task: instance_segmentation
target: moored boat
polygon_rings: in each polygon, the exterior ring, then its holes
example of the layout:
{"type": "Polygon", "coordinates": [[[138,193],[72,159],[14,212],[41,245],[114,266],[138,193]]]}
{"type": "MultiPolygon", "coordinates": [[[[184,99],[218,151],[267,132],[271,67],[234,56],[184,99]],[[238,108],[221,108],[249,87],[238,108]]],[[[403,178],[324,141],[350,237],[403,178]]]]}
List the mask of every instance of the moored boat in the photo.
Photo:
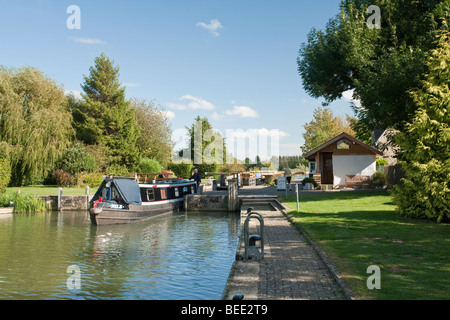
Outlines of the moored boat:
{"type": "Polygon", "coordinates": [[[149,219],[156,216],[183,210],[185,195],[197,193],[197,185],[195,181],[175,179],[151,180],[140,183],[138,178],[114,177],[104,178],[104,180],[91,200],[89,210],[91,222],[96,225],[132,223],[149,219]]]}

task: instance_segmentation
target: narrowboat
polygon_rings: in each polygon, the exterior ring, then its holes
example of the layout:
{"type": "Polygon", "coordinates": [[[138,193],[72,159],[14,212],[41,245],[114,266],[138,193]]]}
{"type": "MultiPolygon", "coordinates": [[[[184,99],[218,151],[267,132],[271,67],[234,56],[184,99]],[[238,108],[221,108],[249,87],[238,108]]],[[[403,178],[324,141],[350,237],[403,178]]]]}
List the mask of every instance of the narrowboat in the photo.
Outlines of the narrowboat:
{"type": "Polygon", "coordinates": [[[198,192],[197,183],[194,181],[175,179],[152,180],[141,183],[138,178],[116,177],[105,178],[92,199],[90,201],[90,207],[89,211],[91,222],[95,225],[118,224],[131,223],[146,220],[156,216],[173,212],[182,211],[184,206],[184,196],[188,194],[193,194],[198,192]]]}

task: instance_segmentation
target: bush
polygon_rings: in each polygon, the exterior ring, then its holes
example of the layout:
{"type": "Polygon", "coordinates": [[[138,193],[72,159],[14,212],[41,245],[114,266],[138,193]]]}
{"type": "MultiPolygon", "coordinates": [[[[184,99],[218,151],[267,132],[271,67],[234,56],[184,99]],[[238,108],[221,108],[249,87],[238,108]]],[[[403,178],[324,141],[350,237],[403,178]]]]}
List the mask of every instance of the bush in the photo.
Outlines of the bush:
{"type": "Polygon", "coordinates": [[[58,167],[63,170],[73,175],[77,173],[86,171],[90,172],[94,171],[96,167],[96,163],[95,158],[88,153],[84,145],[80,143],[76,143],[64,153],[60,164],[58,167]]]}
{"type": "Polygon", "coordinates": [[[162,169],[161,165],[160,164],[157,160],[153,159],[146,158],[142,158],[138,166],[137,171],[140,173],[160,173],[162,169]]]}
{"type": "Polygon", "coordinates": [[[87,186],[92,187],[96,187],[100,186],[103,181],[103,176],[105,175],[101,173],[97,173],[93,172],[95,173],[86,173],[82,174],[79,180],[80,180],[78,184],[81,187],[85,187],[87,186]]]}
{"type": "Polygon", "coordinates": [[[380,171],[376,171],[370,178],[370,186],[375,187],[383,187],[386,183],[386,179],[384,173],[380,171]]]}
{"type": "Polygon", "coordinates": [[[303,179],[302,184],[304,187],[306,183],[310,183],[314,185],[314,188],[317,188],[318,186],[317,182],[312,178],[311,177],[307,177],[303,179]]]}
{"type": "Polygon", "coordinates": [[[130,176],[130,174],[128,168],[125,166],[114,164],[115,165],[110,165],[106,170],[106,175],[108,175],[111,173],[115,176],[122,176],[126,177],[130,176]]]}
{"type": "Polygon", "coordinates": [[[179,177],[187,179],[191,177],[193,168],[193,164],[191,163],[171,163],[168,165],[168,169],[172,171],[176,177],[179,177]]]}
{"type": "Polygon", "coordinates": [[[61,169],[57,169],[59,170],[55,170],[52,175],[54,178],[56,182],[56,184],[60,187],[66,187],[73,186],[75,183],[74,179],[70,173],[65,171],[61,169]]]}
{"type": "Polygon", "coordinates": [[[384,158],[377,158],[376,161],[376,166],[383,166],[388,165],[388,160],[384,158]]]}

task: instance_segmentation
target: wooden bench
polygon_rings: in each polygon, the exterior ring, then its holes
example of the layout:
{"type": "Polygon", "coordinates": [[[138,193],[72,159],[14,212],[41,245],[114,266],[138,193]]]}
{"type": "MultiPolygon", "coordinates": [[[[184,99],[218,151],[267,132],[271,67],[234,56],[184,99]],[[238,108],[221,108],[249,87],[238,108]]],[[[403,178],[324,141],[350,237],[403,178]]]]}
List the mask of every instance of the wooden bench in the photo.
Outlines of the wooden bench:
{"type": "Polygon", "coordinates": [[[370,176],[356,175],[349,175],[351,176],[346,176],[345,182],[345,186],[348,188],[354,188],[356,187],[367,188],[371,185],[369,184],[370,180],[370,176]]]}

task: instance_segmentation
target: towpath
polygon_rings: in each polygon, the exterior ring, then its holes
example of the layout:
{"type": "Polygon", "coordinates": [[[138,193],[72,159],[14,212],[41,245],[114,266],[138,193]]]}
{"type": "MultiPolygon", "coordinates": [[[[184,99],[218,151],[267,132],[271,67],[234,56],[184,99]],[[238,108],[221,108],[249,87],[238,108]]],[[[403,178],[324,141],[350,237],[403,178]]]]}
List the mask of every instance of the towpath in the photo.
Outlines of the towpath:
{"type": "MultiPolygon", "coordinates": [[[[271,210],[267,207],[255,207],[255,211],[261,214],[264,218],[264,259],[259,261],[247,262],[240,260],[234,263],[224,294],[224,299],[231,299],[237,294],[243,294],[245,300],[276,300],[293,299],[316,300],[339,300],[348,299],[347,291],[341,287],[341,282],[336,280],[335,268],[326,261],[326,257],[313,246],[303,234],[287,220],[284,212],[279,210],[271,210]]],[[[274,195],[278,192],[275,187],[254,187],[239,190],[239,195],[274,195]]],[[[243,207],[242,220],[246,219],[245,207],[243,207]]],[[[252,219],[254,225],[258,224],[257,219],[252,219]]],[[[243,252],[243,245],[240,250],[243,252]]]]}

